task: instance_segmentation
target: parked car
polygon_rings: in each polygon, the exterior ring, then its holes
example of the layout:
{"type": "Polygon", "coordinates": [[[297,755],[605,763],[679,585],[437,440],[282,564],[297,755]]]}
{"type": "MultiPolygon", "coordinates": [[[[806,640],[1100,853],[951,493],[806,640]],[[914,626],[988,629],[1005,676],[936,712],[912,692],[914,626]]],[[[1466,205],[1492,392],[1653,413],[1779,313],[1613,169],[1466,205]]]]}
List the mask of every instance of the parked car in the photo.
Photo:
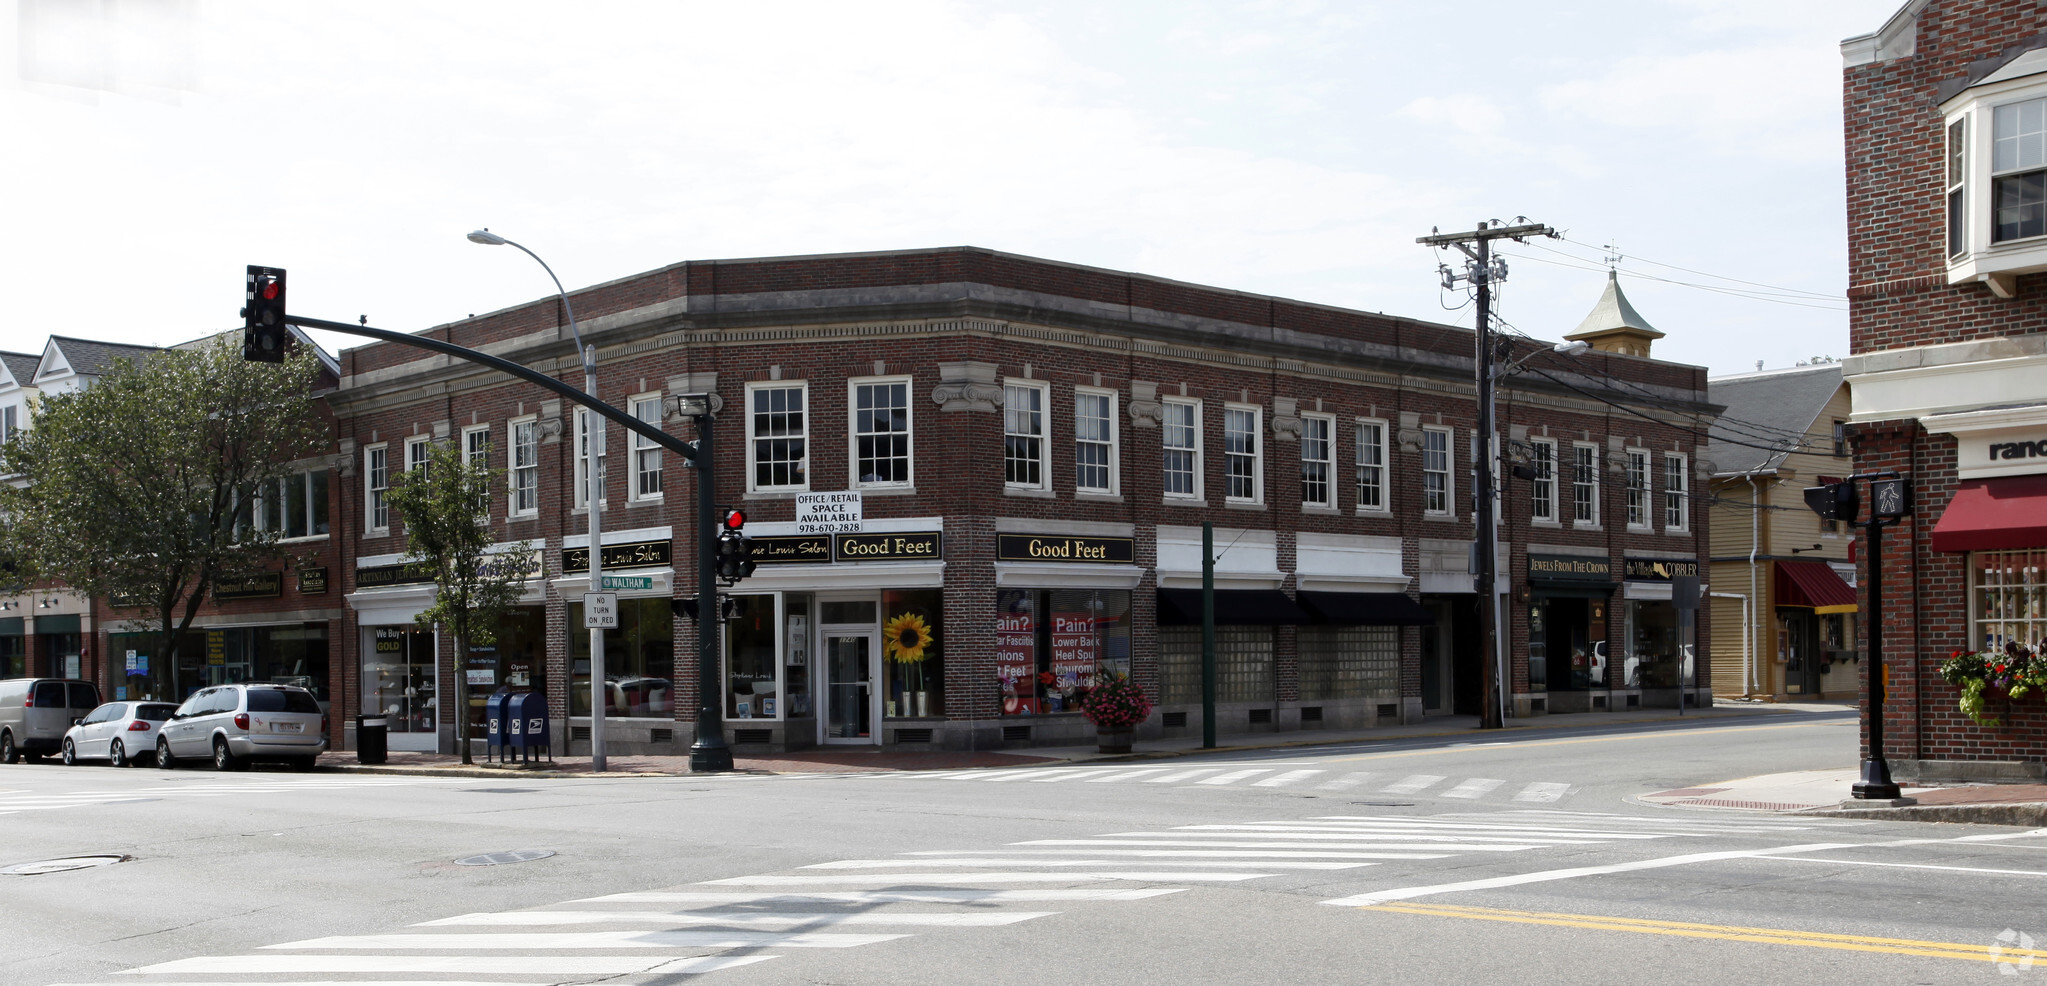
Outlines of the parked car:
{"type": "Polygon", "coordinates": [[[23,678],[0,680],[0,763],[14,764],[23,756],[33,760],[59,752],[64,736],[75,720],[87,715],[101,703],[98,688],[91,682],[73,679],[23,678]]]}
{"type": "Polygon", "coordinates": [[[114,702],[99,706],[68,729],[62,742],[62,759],[67,765],[90,759],[107,759],[116,767],[132,766],[136,757],[153,757],[159,728],[177,708],[175,704],[164,702],[114,702]]]}
{"type": "Polygon", "coordinates": [[[185,701],[160,728],[156,744],[157,766],[166,769],[210,756],[217,770],[239,770],[256,761],[284,762],[301,771],[312,771],[319,755],[328,748],[327,721],[311,691],[290,685],[248,683],[223,685],[201,689],[185,701]]]}

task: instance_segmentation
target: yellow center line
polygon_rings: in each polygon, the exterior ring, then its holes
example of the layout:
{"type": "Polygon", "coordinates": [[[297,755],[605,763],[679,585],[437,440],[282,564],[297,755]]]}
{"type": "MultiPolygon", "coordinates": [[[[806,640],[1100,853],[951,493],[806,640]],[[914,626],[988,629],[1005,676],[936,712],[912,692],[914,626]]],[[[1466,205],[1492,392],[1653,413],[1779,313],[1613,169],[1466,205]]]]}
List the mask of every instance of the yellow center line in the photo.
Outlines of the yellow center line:
{"type": "Polygon", "coordinates": [[[2047,958],[2047,951],[2005,948],[1994,956],[1986,946],[1853,935],[1602,916],[1429,904],[1387,903],[1359,909],[1441,917],[1711,939],[1982,961],[1995,961],[2030,958],[2047,958]]]}
{"type": "Polygon", "coordinates": [[[1366,754],[1325,758],[1324,762],[1342,762],[1432,755],[1497,751],[1505,747],[1520,749],[1549,746],[1615,742],[1693,736],[1707,731],[1715,735],[1740,732],[1816,728],[1837,724],[1828,722],[1815,722],[1769,726],[1735,727],[1716,729],[1689,729],[1652,733],[1555,740],[1540,740],[1524,742],[1489,742],[1482,746],[1456,746],[1412,751],[1366,754]]]}

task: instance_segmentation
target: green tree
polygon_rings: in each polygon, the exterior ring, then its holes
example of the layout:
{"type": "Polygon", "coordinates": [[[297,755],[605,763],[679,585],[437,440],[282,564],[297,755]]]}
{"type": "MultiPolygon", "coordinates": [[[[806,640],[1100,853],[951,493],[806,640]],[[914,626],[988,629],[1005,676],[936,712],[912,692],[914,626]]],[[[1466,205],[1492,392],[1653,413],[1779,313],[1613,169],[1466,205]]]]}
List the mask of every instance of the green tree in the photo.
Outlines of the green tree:
{"type": "Polygon", "coordinates": [[[195,348],[167,350],[136,361],[119,361],[87,389],[41,397],[30,426],[0,447],[0,470],[13,480],[0,486],[0,556],[13,560],[20,572],[120,606],[140,606],[147,615],[127,624],[159,632],[154,659],[175,668],[181,642],[216,580],[259,572],[285,555],[275,530],[257,530],[251,522],[257,493],[291,472],[293,460],[324,451],[332,439],[313,396],[321,368],[311,350],[300,346],[284,364],[245,362],[236,343],[222,337],[195,348]]]}
{"type": "Polygon", "coordinates": [[[495,551],[488,513],[491,492],[503,481],[503,471],[471,464],[453,443],[433,443],[425,466],[402,473],[392,481],[387,500],[402,520],[407,547],[406,561],[432,571],[437,591],[435,602],[416,617],[416,626],[428,630],[444,625],[454,637],[457,741],[463,764],[471,763],[467,677],[469,646],[495,644],[501,621],[518,601],[527,578],[535,572],[531,542],[521,542],[508,550],[495,551]]]}

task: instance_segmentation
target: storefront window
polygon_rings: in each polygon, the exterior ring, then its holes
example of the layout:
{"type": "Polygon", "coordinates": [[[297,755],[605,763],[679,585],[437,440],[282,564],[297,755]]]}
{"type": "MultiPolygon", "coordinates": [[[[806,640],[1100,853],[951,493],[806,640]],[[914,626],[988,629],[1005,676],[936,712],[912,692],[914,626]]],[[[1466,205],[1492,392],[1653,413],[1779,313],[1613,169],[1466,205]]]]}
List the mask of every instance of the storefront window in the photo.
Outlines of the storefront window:
{"type": "Polygon", "coordinates": [[[329,648],[326,623],[241,627],[207,628],[185,634],[175,668],[161,659],[161,635],[154,632],[109,634],[109,663],[114,679],[115,695],[131,700],[181,701],[202,686],[250,682],[290,684],[309,689],[325,708],[330,702],[329,648]]]}
{"type": "Polygon", "coordinates": [[[1680,665],[1679,660],[1680,647],[1677,611],[1669,601],[1634,600],[1628,603],[1628,636],[1631,662],[1635,665],[1639,688],[1679,688],[1680,665]]]}
{"type": "MultiPolygon", "coordinates": [[[[619,627],[604,632],[606,692],[608,696],[607,715],[641,718],[674,718],[674,664],[673,619],[668,598],[650,597],[619,600],[619,627]]],[[[571,657],[570,716],[589,716],[591,709],[589,633],[582,629],[583,613],[580,601],[567,606],[571,657]]]]}
{"type": "Polygon", "coordinates": [[[941,593],[937,590],[884,591],[883,596],[882,650],[884,674],[884,716],[892,717],[944,716],[944,674],[941,593]]]}
{"type": "Polygon", "coordinates": [[[500,692],[544,691],[545,616],[542,607],[517,607],[508,612],[497,628],[495,642],[490,645],[469,645],[467,659],[468,679],[467,690],[473,736],[479,736],[487,727],[485,714],[488,696],[500,692]]]}
{"type": "Polygon", "coordinates": [[[204,683],[202,672],[205,636],[197,631],[184,635],[178,664],[189,670],[181,677],[170,663],[162,660],[161,634],[154,632],[109,633],[109,651],[115,676],[113,683],[115,699],[180,702],[204,683]]]}
{"type": "Polygon", "coordinates": [[[438,729],[436,696],[437,684],[434,633],[414,630],[410,624],[372,627],[371,654],[365,657],[362,678],[363,699],[362,708],[364,715],[383,715],[387,720],[387,731],[392,734],[433,733],[438,729]]]}
{"type": "Polygon", "coordinates": [[[0,678],[14,678],[27,676],[24,628],[24,620],[20,617],[0,619],[0,678]]]}
{"type": "Polygon", "coordinates": [[[1127,590],[1045,590],[1011,589],[998,592],[996,668],[1005,716],[1072,711],[1081,693],[1104,675],[1130,675],[1130,596],[1127,590]]]}
{"type": "Polygon", "coordinates": [[[733,595],[737,615],[723,624],[729,678],[726,693],[726,717],[734,719],[774,719],[784,714],[782,694],[777,677],[775,599],[773,595],[733,595]]]}
{"type": "Polygon", "coordinates": [[[2008,642],[2035,648],[2047,641],[2047,550],[1978,552],[1971,556],[1971,592],[1974,645],[1980,650],[2001,650],[2008,642]]]}
{"type": "Polygon", "coordinates": [[[810,614],[812,597],[807,594],[785,594],[783,598],[785,640],[783,693],[787,706],[781,713],[787,717],[809,717],[813,715],[810,665],[809,631],[811,624],[810,614]]]}

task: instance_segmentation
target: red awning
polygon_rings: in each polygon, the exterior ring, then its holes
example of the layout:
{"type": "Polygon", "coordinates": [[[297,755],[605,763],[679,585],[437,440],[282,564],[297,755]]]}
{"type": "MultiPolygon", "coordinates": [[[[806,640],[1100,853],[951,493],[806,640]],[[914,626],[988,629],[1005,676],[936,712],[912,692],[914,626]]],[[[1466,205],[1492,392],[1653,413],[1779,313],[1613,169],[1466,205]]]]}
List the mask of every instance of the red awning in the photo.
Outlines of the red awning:
{"type": "Polygon", "coordinates": [[[1930,543],[1935,551],[1957,552],[2047,547],[2047,473],[1961,482],[1933,530],[1930,543]]]}
{"type": "Polygon", "coordinates": [[[1858,612],[1856,592],[1825,562],[1797,560],[1776,562],[1779,577],[1776,588],[1776,606],[1809,607],[1821,614],[1858,612]]]}

